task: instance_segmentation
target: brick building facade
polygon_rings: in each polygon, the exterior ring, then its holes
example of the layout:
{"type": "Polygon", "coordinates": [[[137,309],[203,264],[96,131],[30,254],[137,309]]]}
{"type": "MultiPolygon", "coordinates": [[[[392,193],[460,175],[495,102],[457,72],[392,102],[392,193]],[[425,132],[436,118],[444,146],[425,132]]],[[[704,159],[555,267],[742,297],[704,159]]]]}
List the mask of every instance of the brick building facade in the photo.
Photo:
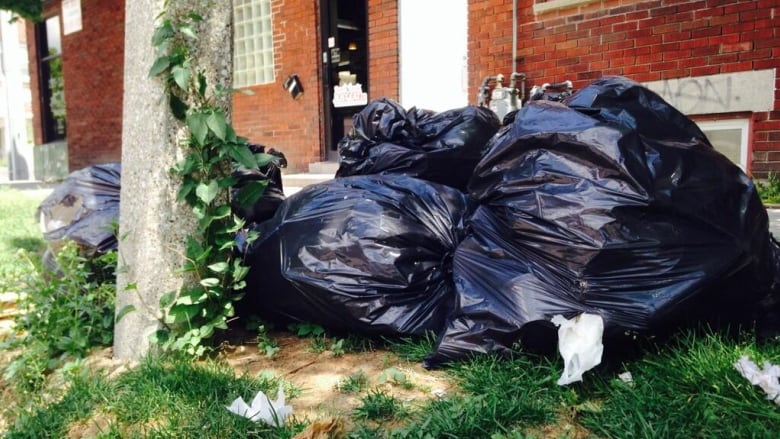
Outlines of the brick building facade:
{"type": "MultiPolygon", "coordinates": [[[[602,75],[624,75],[661,92],[668,91],[670,101],[700,123],[737,121],[741,126],[745,170],[757,177],[765,177],[769,171],[780,172],[780,84],[775,73],[780,65],[780,3],[776,0],[468,0],[468,96],[475,96],[483,77],[500,73],[508,76],[514,68],[528,77],[528,85],[571,79],[576,90],[602,75]],[[699,105],[688,110],[674,99],[687,99],[695,88],[699,105]]],[[[304,171],[309,163],[332,158],[333,139],[343,127],[330,106],[326,62],[335,62],[339,54],[326,33],[327,1],[271,0],[273,31],[273,82],[248,86],[255,94],[234,96],[233,121],[238,133],[256,142],[279,149],[287,155],[291,172],[304,171]],[[305,92],[294,100],[282,84],[294,74],[305,92]]],[[[62,54],[67,102],[67,135],[70,170],[89,164],[119,159],[120,142],[124,0],[81,0],[83,30],[62,37],[62,54]]],[[[385,97],[399,99],[399,5],[403,0],[343,0],[365,9],[366,78],[362,81],[369,100],[385,97]]],[[[447,24],[431,19],[431,32],[446,32],[447,24]]],[[[48,14],[57,10],[60,1],[48,2],[48,14]]],[[[32,87],[37,94],[37,76],[32,73],[32,87]]],[[[36,63],[35,49],[31,43],[31,63],[36,63]]],[[[45,143],[38,128],[35,143],[45,143]]],[[[340,114],[346,125],[350,117],[340,114]]],[[[40,71],[34,64],[30,72],[40,71]]]]}
{"type": "MultiPolygon", "coordinates": [[[[725,99],[727,93],[747,93],[751,90],[727,90],[719,85],[707,89],[707,81],[714,75],[726,75],[755,71],[769,71],[771,79],[759,93],[770,96],[770,103],[755,111],[732,110],[728,102],[716,113],[695,114],[677,106],[697,121],[742,119],[748,122],[748,156],[746,169],[756,177],[763,178],[769,171],[780,172],[780,83],[775,72],[780,65],[780,2],[773,0],[602,0],[518,0],[517,15],[518,38],[516,59],[518,71],[526,74],[530,81],[551,82],[570,79],[577,89],[604,75],[622,75],[643,83],[655,83],[686,78],[703,78],[695,93],[709,93],[711,100],[725,99]]],[[[469,5],[469,85],[475,92],[480,77],[511,70],[512,2],[508,0],[470,0],[469,5]]],[[[716,76],[728,80],[733,76],[716,76]]]]}
{"type": "MultiPolygon", "coordinates": [[[[64,84],[68,170],[75,170],[91,164],[118,162],[121,156],[122,108],[124,52],[124,0],[81,0],[81,30],[60,36],[62,70],[64,74],[64,84]]],[[[32,26],[27,26],[31,84],[34,119],[33,132],[36,146],[59,140],[59,136],[47,135],[42,119],[46,100],[44,95],[46,88],[42,81],[42,40],[46,21],[32,26]]],[[[61,1],[49,1],[45,3],[45,17],[54,17],[61,14],[61,1]]]]}

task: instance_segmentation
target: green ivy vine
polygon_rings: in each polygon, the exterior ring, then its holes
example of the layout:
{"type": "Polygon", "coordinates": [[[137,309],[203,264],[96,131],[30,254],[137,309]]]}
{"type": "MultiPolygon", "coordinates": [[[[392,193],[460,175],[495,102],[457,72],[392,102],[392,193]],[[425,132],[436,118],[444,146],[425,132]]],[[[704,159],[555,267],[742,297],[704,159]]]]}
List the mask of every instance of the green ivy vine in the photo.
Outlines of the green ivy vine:
{"type": "MultiPolygon", "coordinates": [[[[197,30],[205,20],[195,12],[176,18],[166,11],[161,16],[152,38],[157,57],[148,75],[162,80],[171,112],[187,129],[188,137],[183,143],[185,158],[175,165],[171,172],[182,181],[176,201],[188,203],[198,221],[196,235],[188,237],[181,273],[191,275],[196,281],[177,292],[163,294],[160,305],[165,314],[161,328],[155,335],[155,340],[163,350],[181,351],[198,357],[207,351],[206,343],[218,330],[224,330],[235,313],[233,303],[239,299],[249,270],[235,254],[235,236],[245,223],[232,213],[229,201],[229,190],[237,181],[231,175],[232,166],[236,164],[252,169],[264,166],[276,158],[268,154],[254,154],[250,148],[247,139],[237,136],[225,112],[217,104],[219,98],[235,91],[218,85],[209,90],[206,76],[194,58],[197,30]]],[[[239,198],[246,206],[260,198],[268,181],[260,181],[242,188],[239,198]]]]}

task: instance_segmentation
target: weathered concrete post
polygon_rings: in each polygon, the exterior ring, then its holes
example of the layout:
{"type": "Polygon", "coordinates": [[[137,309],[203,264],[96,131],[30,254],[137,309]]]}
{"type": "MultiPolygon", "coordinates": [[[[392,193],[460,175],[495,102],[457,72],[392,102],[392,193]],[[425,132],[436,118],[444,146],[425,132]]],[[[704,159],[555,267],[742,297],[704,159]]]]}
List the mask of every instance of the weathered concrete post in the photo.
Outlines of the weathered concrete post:
{"type": "MultiPolygon", "coordinates": [[[[186,240],[195,230],[195,219],[189,207],[175,200],[180,182],[168,172],[183,155],[178,142],[186,135],[181,125],[171,114],[163,94],[163,85],[159,79],[147,77],[156,56],[151,41],[156,23],[155,19],[163,9],[164,0],[135,0],[126,2],[124,90],[123,113],[121,202],[120,207],[120,232],[116,312],[131,304],[136,309],[120,319],[115,328],[114,357],[121,359],[138,359],[150,350],[149,336],[159,329],[162,313],[159,304],[160,297],[168,291],[178,291],[190,280],[175,272],[182,266],[186,240]]],[[[168,10],[174,14],[199,13],[205,20],[197,31],[199,35],[196,62],[205,71],[210,88],[219,83],[229,87],[232,74],[232,1],[218,2],[199,0],[178,0],[168,3],[168,10]]],[[[230,99],[228,95],[218,104],[230,115],[230,99]]]]}

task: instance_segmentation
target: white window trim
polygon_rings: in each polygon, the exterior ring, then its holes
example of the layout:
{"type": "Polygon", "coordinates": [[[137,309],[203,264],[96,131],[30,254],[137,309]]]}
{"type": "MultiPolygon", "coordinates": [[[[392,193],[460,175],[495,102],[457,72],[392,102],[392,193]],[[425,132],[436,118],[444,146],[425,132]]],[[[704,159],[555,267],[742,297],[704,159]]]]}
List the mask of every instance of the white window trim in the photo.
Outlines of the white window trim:
{"type": "Polygon", "coordinates": [[[542,14],[552,11],[581,5],[593,2],[594,0],[548,0],[548,1],[541,3],[534,2],[533,7],[533,12],[535,15],[542,14]]]}
{"type": "Polygon", "coordinates": [[[749,148],[748,141],[749,137],[750,121],[749,119],[729,119],[725,120],[701,121],[696,123],[702,131],[732,130],[737,129],[741,130],[740,141],[740,163],[737,164],[745,171],[747,169],[749,148]]]}

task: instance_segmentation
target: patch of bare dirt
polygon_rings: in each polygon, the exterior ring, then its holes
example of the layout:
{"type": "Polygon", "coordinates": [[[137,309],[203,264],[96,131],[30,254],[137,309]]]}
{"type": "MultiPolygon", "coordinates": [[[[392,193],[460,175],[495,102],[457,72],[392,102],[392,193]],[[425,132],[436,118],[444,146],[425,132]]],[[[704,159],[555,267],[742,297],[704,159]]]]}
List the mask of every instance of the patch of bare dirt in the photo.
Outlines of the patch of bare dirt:
{"type": "Polygon", "coordinates": [[[352,375],[361,372],[368,378],[367,389],[379,388],[403,401],[413,404],[427,400],[452,391],[454,385],[443,372],[426,370],[417,362],[411,362],[400,358],[393,352],[381,349],[356,353],[346,353],[337,357],[331,350],[318,353],[311,352],[311,339],[298,337],[292,334],[282,333],[273,335],[281,350],[272,358],[268,358],[253,345],[238,345],[222,351],[222,357],[233,367],[237,374],[245,373],[253,377],[266,370],[292,383],[301,390],[301,394],[290,402],[295,416],[304,416],[312,421],[348,415],[360,403],[359,399],[364,393],[345,393],[338,390],[338,384],[352,375]],[[391,379],[388,369],[400,371],[406,379],[404,383],[391,379]]]}
{"type": "MultiPolygon", "coordinates": [[[[421,404],[427,400],[454,391],[454,385],[444,372],[425,370],[419,363],[407,361],[390,351],[381,349],[356,353],[347,353],[337,356],[331,351],[316,353],[312,351],[310,338],[301,338],[289,333],[276,333],[271,336],[277,342],[280,349],[273,358],[269,358],[253,344],[237,344],[224,346],[218,355],[233,368],[237,376],[244,374],[254,377],[262,373],[270,373],[291,383],[300,390],[300,395],[288,400],[296,417],[308,419],[313,424],[299,437],[303,438],[328,437],[340,437],[339,431],[344,432],[352,410],[360,405],[360,398],[369,390],[378,388],[409,404],[421,404]],[[368,380],[366,389],[358,393],[343,393],[337,387],[339,382],[361,371],[368,380]],[[388,369],[400,371],[406,379],[401,383],[389,377],[388,369]]],[[[72,425],[68,433],[68,439],[90,438],[108,430],[114,419],[98,411],[90,418],[72,425]]],[[[133,367],[133,363],[112,359],[112,349],[106,348],[94,352],[85,361],[92,370],[101,370],[110,377],[114,377],[133,367]]]]}

